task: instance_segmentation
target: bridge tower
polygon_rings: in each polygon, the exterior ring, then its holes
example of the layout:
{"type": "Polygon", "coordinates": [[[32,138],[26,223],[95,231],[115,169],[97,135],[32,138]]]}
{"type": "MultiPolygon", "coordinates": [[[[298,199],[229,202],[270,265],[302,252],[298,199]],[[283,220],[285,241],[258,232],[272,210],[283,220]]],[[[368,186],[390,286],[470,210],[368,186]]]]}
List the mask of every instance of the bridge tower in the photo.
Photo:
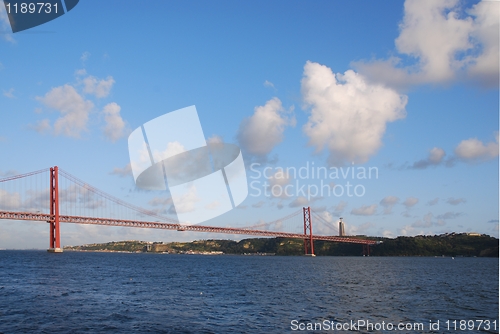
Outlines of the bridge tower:
{"type": "Polygon", "coordinates": [[[303,207],[304,227],[304,243],[305,255],[310,256],[315,256],[314,251],[314,245],[312,227],[312,223],[311,212],[310,207],[303,207]]]}
{"type": "Polygon", "coordinates": [[[60,227],[59,216],[59,202],[58,179],[58,167],[56,166],[50,168],[50,212],[51,220],[47,222],[50,224],[50,244],[48,252],[56,253],[60,253],[63,251],[60,245],[60,232],[59,225],[60,227]]]}

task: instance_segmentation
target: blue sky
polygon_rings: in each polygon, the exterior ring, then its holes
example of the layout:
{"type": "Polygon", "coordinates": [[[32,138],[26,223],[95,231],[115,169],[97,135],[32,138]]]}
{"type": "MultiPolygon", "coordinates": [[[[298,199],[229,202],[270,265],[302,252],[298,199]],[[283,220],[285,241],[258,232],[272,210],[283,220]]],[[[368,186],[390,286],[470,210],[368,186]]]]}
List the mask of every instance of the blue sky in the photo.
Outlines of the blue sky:
{"type": "MultiPolygon", "coordinates": [[[[160,115],[195,104],[205,137],[241,146],[250,182],[256,180],[250,164],[260,171],[296,170],[304,166],[335,168],[378,169],[378,178],[299,179],[283,174],[257,180],[260,188],[265,181],[278,187],[327,183],[338,190],[348,182],[362,186],[364,196],[305,196],[295,191],[289,196],[249,196],[238,208],[205,223],[220,226],[246,226],[283,217],[307,205],[333,225],[343,216],[348,233],[381,236],[475,232],[498,236],[498,130],[499,126],[498,51],[499,2],[493,1],[311,1],[256,1],[248,2],[216,1],[152,1],[142,4],[130,1],[81,1],[71,12],[43,25],[12,35],[4,10],[0,15],[0,113],[2,120],[0,130],[1,176],[24,173],[56,165],[94,186],[124,200],[174,217],[167,194],[137,192],[129,165],[127,138],[131,131],[160,115]],[[160,207],[154,199],[166,199],[160,207]]],[[[62,245],[129,239],[160,241],[189,240],[231,236],[72,225],[62,226],[62,245]]],[[[49,228],[44,223],[0,221],[0,248],[46,248],[49,228]]],[[[318,226],[318,233],[334,233],[325,227],[318,226]]]]}

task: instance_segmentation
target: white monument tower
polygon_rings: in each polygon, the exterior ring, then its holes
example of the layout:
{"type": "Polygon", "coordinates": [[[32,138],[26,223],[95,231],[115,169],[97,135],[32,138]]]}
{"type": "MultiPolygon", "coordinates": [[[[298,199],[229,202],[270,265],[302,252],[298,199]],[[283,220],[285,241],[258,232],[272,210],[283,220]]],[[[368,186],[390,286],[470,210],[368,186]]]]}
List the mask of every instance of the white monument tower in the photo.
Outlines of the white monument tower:
{"type": "Polygon", "coordinates": [[[339,236],[345,236],[345,225],[343,221],[343,219],[344,218],[340,217],[339,226],[338,228],[339,232],[339,236]]]}

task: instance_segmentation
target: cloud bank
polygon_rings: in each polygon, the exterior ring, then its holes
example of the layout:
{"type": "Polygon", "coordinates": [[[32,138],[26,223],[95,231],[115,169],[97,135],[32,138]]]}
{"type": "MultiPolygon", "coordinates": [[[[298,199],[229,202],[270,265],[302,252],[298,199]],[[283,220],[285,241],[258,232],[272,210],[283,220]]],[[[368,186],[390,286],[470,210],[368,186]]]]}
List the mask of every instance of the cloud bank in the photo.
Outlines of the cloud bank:
{"type": "Polygon", "coordinates": [[[399,28],[400,33],[395,42],[396,49],[399,55],[388,59],[378,59],[368,62],[353,62],[354,67],[371,80],[383,83],[391,87],[404,88],[421,84],[444,84],[458,80],[467,80],[488,87],[498,87],[499,69],[499,11],[500,3],[496,1],[482,1],[470,7],[464,7],[464,2],[457,0],[406,0],[404,6],[404,18],[399,28]]]}
{"type": "Polygon", "coordinates": [[[237,135],[237,139],[241,148],[249,155],[257,158],[261,160],[267,160],[267,156],[273,149],[276,146],[283,141],[284,135],[284,131],[287,126],[295,126],[296,122],[294,117],[284,109],[280,100],[276,97],[266,102],[265,106],[259,106],[255,108],[253,115],[243,120],[240,125],[237,135]]]}
{"type": "MultiPolygon", "coordinates": [[[[74,138],[81,138],[82,134],[88,131],[88,124],[92,113],[94,109],[94,102],[87,98],[90,94],[99,99],[108,96],[115,81],[110,75],[107,79],[99,79],[89,75],[82,80],[81,77],[87,75],[86,70],[82,69],[75,72],[77,82],[75,85],[67,84],[53,88],[43,96],[35,98],[48,108],[58,111],[60,115],[55,121],[53,126],[48,118],[40,120],[35,124],[29,125],[29,127],[37,132],[42,134],[51,132],[56,135],[61,135],[74,138]]],[[[105,122],[105,126],[102,130],[105,137],[110,141],[114,142],[123,137],[126,131],[126,123],[120,114],[121,108],[117,103],[111,102],[104,106],[102,113],[105,122]]],[[[41,109],[36,113],[42,113],[41,109]]]]}
{"type": "Polygon", "coordinates": [[[405,107],[407,103],[407,97],[381,85],[368,83],[363,76],[351,70],[347,71],[343,74],[334,74],[331,69],[326,66],[308,61],[305,66],[302,82],[302,93],[305,107],[310,109],[310,115],[307,122],[303,127],[303,131],[309,139],[309,145],[314,146],[318,153],[325,149],[329,152],[328,161],[329,166],[340,166],[352,163],[364,163],[379,150],[382,145],[382,139],[388,123],[404,118],[406,114],[405,107]]]}

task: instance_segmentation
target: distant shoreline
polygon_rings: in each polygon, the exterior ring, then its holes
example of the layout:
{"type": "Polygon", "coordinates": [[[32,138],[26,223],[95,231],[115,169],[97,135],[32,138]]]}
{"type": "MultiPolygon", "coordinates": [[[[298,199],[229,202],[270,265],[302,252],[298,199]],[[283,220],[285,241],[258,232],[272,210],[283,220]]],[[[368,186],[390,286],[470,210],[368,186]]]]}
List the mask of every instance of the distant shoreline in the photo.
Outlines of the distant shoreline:
{"type": "MultiPolygon", "coordinates": [[[[63,251],[134,253],[181,254],[192,255],[237,255],[270,256],[276,255],[295,256],[304,255],[303,239],[273,238],[252,238],[239,241],[227,240],[199,240],[191,242],[172,242],[168,243],[139,241],[134,240],[82,245],[78,246],[65,246],[63,251]]],[[[499,239],[485,235],[460,233],[462,234],[452,233],[432,236],[423,236],[388,238],[366,237],[369,239],[382,241],[382,243],[371,247],[371,256],[454,257],[499,257],[499,239]]],[[[330,242],[318,240],[314,242],[316,256],[363,256],[362,245],[330,242]]]]}
{"type": "Polygon", "coordinates": [[[180,253],[158,252],[132,251],[126,251],[104,250],[82,250],[68,249],[64,249],[65,252],[75,252],[98,253],[112,253],[135,254],[148,254],[171,255],[193,255],[216,256],[277,256],[273,253],[254,253],[232,254],[221,253],[201,252],[190,252],[180,253]]]}

